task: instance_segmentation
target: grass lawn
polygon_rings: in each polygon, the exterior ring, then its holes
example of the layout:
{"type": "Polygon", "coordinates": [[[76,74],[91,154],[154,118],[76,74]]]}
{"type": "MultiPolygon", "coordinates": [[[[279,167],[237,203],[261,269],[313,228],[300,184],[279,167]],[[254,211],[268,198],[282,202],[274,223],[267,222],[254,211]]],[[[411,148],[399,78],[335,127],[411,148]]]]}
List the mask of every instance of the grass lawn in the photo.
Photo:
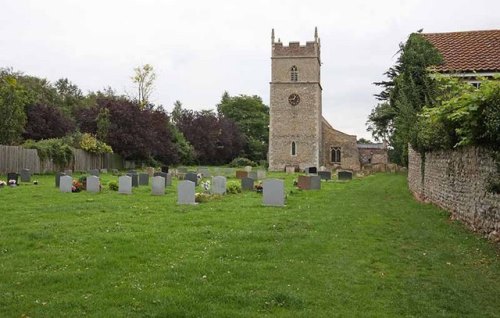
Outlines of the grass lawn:
{"type": "MultiPolygon", "coordinates": [[[[105,189],[101,194],[81,193],[60,193],[54,186],[54,176],[36,176],[40,184],[0,189],[0,317],[244,317],[267,316],[292,317],[500,317],[500,249],[448,219],[447,213],[433,206],[418,203],[409,195],[404,175],[379,174],[345,183],[335,182],[322,183],[321,191],[299,191],[292,188],[293,175],[271,174],[286,179],[288,197],[286,208],[262,207],[261,195],[253,192],[226,196],[197,206],[178,206],[175,182],[164,197],[151,196],[149,187],[135,188],[132,196],[122,195],[105,189]]],[[[102,178],[104,183],[118,178],[106,174],[102,178]]]]}

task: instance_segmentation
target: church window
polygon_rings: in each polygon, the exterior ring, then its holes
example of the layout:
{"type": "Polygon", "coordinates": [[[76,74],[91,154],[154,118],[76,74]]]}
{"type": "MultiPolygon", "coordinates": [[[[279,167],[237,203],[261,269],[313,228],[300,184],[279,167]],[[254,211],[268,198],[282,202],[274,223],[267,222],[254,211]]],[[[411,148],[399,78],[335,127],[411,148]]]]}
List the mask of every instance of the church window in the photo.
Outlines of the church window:
{"type": "Polygon", "coordinates": [[[294,82],[298,81],[298,71],[296,66],[295,65],[291,67],[290,71],[291,77],[291,81],[295,81],[294,82]]]}
{"type": "Polygon", "coordinates": [[[296,147],[296,143],[293,141],[291,145],[291,155],[294,156],[296,155],[296,149],[297,151],[296,147]]]}
{"type": "Polygon", "coordinates": [[[334,163],[340,163],[341,161],[341,148],[339,147],[332,147],[331,150],[331,162],[334,163]]]}

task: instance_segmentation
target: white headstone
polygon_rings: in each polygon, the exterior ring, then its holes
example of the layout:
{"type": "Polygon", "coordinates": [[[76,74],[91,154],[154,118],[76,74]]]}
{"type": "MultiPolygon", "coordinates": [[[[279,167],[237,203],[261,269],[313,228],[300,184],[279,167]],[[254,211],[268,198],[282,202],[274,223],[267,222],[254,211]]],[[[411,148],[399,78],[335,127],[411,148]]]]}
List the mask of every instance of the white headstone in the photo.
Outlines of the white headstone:
{"type": "Polygon", "coordinates": [[[212,178],[212,193],[215,194],[222,195],[226,193],[226,185],[227,181],[226,177],[222,176],[217,176],[212,178]]]}
{"type": "Polygon", "coordinates": [[[187,180],[183,180],[178,183],[178,204],[195,204],[195,183],[191,181],[187,180]]]}
{"type": "Polygon", "coordinates": [[[245,171],[249,172],[252,171],[252,167],[250,166],[245,166],[244,168],[244,172],[245,171]]]}
{"type": "Polygon", "coordinates": [[[132,192],[132,178],[129,176],[122,176],[120,177],[119,178],[119,188],[118,192],[124,194],[131,194],[132,192]]]}
{"type": "Polygon", "coordinates": [[[60,178],[60,185],[59,187],[61,192],[70,193],[72,192],[72,181],[73,181],[71,176],[66,175],[61,177],[60,178]]]}
{"type": "Polygon", "coordinates": [[[165,193],[165,178],[161,176],[156,176],[152,178],[152,194],[155,195],[164,195],[165,193]]]}
{"type": "Polygon", "coordinates": [[[96,193],[100,192],[100,186],[99,177],[95,176],[89,176],[85,179],[87,180],[86,187],[88,192],[91,192],[96,193]]]}
{"type": "Polygon", "coordinates": [[[257,173],[257,178],[258,180],[262,180],[266,178],[266,171],[264,170],[258,170],[257,173]]]}
{"type": "Polygon", "coordinates": [[[285,193],[284,190],[284,181],[277,179],[268,179],[263,181],[263,204],[269,206],[284,206],[285,193]]]}

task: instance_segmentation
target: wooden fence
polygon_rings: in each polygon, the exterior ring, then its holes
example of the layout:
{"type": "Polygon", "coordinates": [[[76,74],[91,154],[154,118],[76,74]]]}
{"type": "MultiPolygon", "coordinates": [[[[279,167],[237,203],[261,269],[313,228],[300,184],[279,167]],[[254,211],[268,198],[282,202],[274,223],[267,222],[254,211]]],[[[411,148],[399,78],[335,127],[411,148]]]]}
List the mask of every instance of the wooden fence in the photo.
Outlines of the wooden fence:
{"type": "Polygon", "coordinates": [[[124,169],[125,162],[118,154],[104,154],[100,155],[92,154],[80,149],[73,149],[73,159],[66,167],[58,167],[50,160],[41,160],[36,149],[26,149],[20,146],[6,146],[0,145],[0,173],[19,172],[25,168],[30,169],[32,173],[47,173],[59,171],[66,169],[70,169],[74,171],[87,171],[91,169],[124,169]]]}

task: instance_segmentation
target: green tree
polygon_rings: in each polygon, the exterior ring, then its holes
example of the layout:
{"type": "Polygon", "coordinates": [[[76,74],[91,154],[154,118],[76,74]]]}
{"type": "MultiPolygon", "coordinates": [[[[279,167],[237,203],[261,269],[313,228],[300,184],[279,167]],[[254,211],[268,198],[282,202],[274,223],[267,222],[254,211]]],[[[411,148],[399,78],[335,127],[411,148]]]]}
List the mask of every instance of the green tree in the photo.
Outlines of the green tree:
{"type": "Polygon", "coordinates": [[[258,96],[238,95],[240,96],[231,96],[225,91],[220,102],[217,106],[218,115],[234,120],[245,139],[246,143],[244,150],[246,156],[250,159],[255,161],[259,160],[263,160],[267,157],[269,134],[269,107],[263,103],[262,99],[258,96]]]}
{"type": "Polygon", "coordinates": [[[96,119],[97,123],[97,138],[100,140],[106,140],[108,135],[110,126],[111,124],[110,117],[110,113],[108,108],[104,107],[100,109],[96,119]]]}
{"type": "Polygon", "coordinates": [[[134,75],[132,78],[133,82],[137,85],[137,100],[141,109],[144,109],[149,103],[149,98],[154,88],[154,82],[156,78],[156,75],[153,68],[150,64],[146,64],[136,68],[134,68],[134,75]]]}
{"type": "Polygon", "coordinates": [[[376,95],[377,99],[381,101],[372,111],[368,119],[368,129],[376,140],[383,138],[388,140],[393,149],[393,154],[397,155],[393,160],[397,163],[407,165],[408,143],[414,141],[418,132],[416,123],[420,110],[426,105],[432,105],[436,102],[437,86],[428,67],[442,63],[442,58],[438,51],[418,32],[410,35],[406,43],[400,45],[399,56],[396,64],[385,73],[389,80],[375,83],[383,88],[382,92],[376,95]]]}
{"type": "Polygon", "coordinates": [[[22,86],[18,82],[15,77],[8,75],[0,77],[0,144],[8,145],[18,143],[21,139],[21,135],[26,122],[26,114],[24,108],[28,99],[26,92],[22,86]]]}

